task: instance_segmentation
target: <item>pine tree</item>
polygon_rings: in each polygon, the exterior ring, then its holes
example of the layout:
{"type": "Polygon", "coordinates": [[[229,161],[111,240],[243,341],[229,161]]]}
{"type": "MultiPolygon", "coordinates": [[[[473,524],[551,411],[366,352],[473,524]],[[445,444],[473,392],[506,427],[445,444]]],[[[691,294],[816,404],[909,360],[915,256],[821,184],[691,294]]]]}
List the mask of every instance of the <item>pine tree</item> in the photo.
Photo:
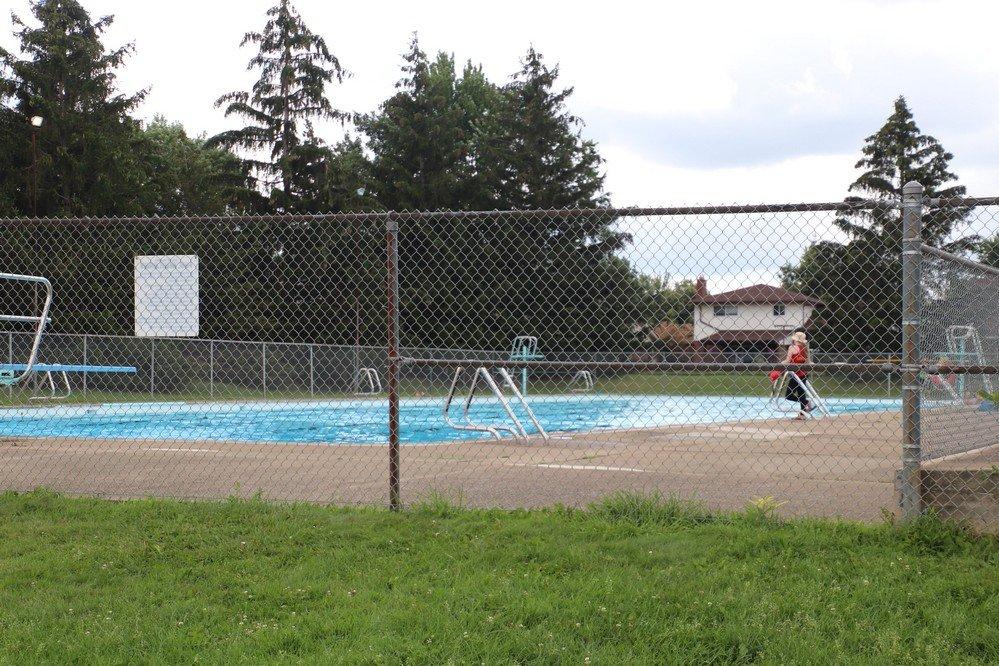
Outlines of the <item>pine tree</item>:
{"type": "Polygon", "coordinates": [[[77,214],[117,214],[137,212],[140,205],[138,196],[142,175],[133,150],[139,125],[128,115],[144,99],[144,91],[129,96],[117,91],[116,71],[133,51],[131,43],[107,51],[100,38],[113,21],[111,15],[92,22],[89,13],[75,0],[34,0],[29,8],[39,25],[33,28],[14,14],[12,18],[22,57],[0,48],[0,62],[7,73],[2,90],[5,128],[13,150],[11,159],[23,167],[14,176],[21,182],[11,197],[23,213],[46,215],[77,214]],[[33,130],[28,121],[33,115],[43,118],[42,126],[33,130]]]}
{"type": "Polygon", "coordinates": [[[470,117],[468,111],[478,112],[465,106],[461,98],[462,82],[457,78],[453,56],[440,52],[432,62],[420,47],[418,37],[414,35],[403,58],[402,77],[396,84],[397,92],[382,104],[377,113],[365,115],[359,123],[373,156],[373,174],[377,185],[379,201],[387,208],[397,210],[457,210],[475,208],[477,201],[467,192],[470,117]]]}
{"type": "Polygon", "coordinates": [[[581,138],[580,128],[583,122],[567,109],[566,102],[575,90],[571,87],[555,90],[560,68],[546,66],[540,53],[530,48],[522,62],[522,66],[506,89],[509,99],[502,159],[505,163],[503,190],[506,205],[512,208],[524,209],[604,206],[609,199],[602,192],[604,177],[599,171],[602,161],[593,142],[581,138]]]}
{"type": "MultiPolygon", "coordinates": [[[[822,322],[815,332],[816,344],[828,351],[850,350],[895,353],[900,342],[901,212],[898,205],[904,184],[914,180],[921,183],[927,198],[963,196],[966,188],[952,183],[957,179],[948,167],[952,157],[935,138],[921,133],[903,96],[895,101],[893,112],[881,128],[866,139],[857,168],[864,170],[851,187],[847,203],[865,199],[884,203],[873,210],[852,210],[838,216],[834,223],[849,236],[849,242],[823,241],[810,246],[798,265],[784,268],[784,286],[821,298],[827,305],[821,312],[822,322]]],[[[954,237],[968,210],[926,206],[923,215],[923,241],[955,251],[964,251],[974,247],[978,239],[974,236],[954,237]]]]}
{"type": "Polygon", "coordinates": [[[316,120],[346,121],[349,115],[333,107],[326,95],[327,84],[342,82],[349,74],[327,47],[324,39],[309,29],[289,0],[282,0],[267,11],[268,18],[262,31],[246,33],[240,45],[258,44],[258,53],[249,61],[248,68],[259,70],[260,76],[249,92],[237,91],[221,96],[215,106],[225,107],[226,117],[234,115],[248,120],[249,124],[240,129],[224,132],[209,139],[209,145],[267,153],[266,159],[247,159],[267,188],[278,188],[274,203],[282,210],[294,209],[296,198],[303,193],[295,191],[295,169],[308,162],[307,153],[314,153],[316,146],[310,123],[316,120]]]}
{"type": "MultiPolygon", "coordinates": [[[[848,202],[863,198],[896,204],[901,198],[902,188],[907,182],[916,181],[923,185],[925,198],[964,196],[966,192],[965,186],[952,184],[958,177],[950,171],[949,162],[953,157],[934,137],[921,133],[904,98],[900,96],[895,102],[893,112],[879,130],[866,138],[862,157],[854,166],[864,170],[849,188],[856,196],[846,198],[848,202]]],[[[884,206],[871,211],[856,211],[840,216],[835,223],[853,239],[876,240],[886,248],[895,249],[901,237],[901,214],[897,207],[884,206]]],[[[950,234],[966,215],[968,211],[949,208],[930,207],[923,214],[923,239],[929,244],[946,244],[952,249],[968,249],[975,239],[949,239],[950,234]]]]}

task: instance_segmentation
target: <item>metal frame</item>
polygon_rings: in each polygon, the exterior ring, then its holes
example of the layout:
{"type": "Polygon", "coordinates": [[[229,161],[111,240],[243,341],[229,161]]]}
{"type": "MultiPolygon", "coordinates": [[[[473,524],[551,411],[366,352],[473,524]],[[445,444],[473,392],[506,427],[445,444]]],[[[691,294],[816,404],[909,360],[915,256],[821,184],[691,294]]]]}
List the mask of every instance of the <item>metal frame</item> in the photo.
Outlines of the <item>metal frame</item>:
{"type": "Polygon", "coordinates": [[[383,392],[383,386],[379,375],[376,369],[368,367],[359,368],[355,378],[355,395],[375,395],[383,392]],[[368,381],[366,387],[364,385],[364,380],[368,381]]]}
{"type": "Polygon", "coordinates": [[[6,273],[0,273],[0,280],[30,283],[37,285],[41,284],[45,289],[45,300],[41,315],[35,316],[13,315],[0,314],[0,321],[15,323],[34,323],[36,327],[29,356],[25,364],[25,368],[19,376],[16,369],[0,371],[0,385],[15,386],[32,373],[32,369],[36,362],[41,340],[49,320],[49,314],[52,302],[53,292],[51,282],[45,277],[6,273]]]}
{"type": "Polygon", "coordinates": [[[569,384],[570,389],[574,392],[592,392],[595,387],[595,383],[592,372],[588,370],[578,370],[570,381],[569,384]]]}
{"type": "MultiPolygon", "coordinates": [[[[969,325],[953,325],[947,327],[946,334],[948,349],[948,353],[955,356],[961,364],[965,364],[970,360],[976,365],[984,365],[986,361],[981,338],[976,327],[969,325]],[[972,347],[970,351],[966,348],[969,341],[972,347]]],[[[965,378],[962,373],[958,378],[960,387],[956,389],[960,399],[964,397],[965,378]]],[[[983,384],[985,391],[992,393],[991,378],[987,375],[983,375],[983,384]]]]}
{"type": "MultiPolygon", "coordinates": [[[[462,414],[463,423],[456,423],[449,412],[457,390],[457,385],[465,367],[457,366],[453,374],[451,384],[443,405],[442,414],[446,424],[458,430],[487,432],[497,440],[502,440],[501,432],[507,432],[517,439],[526,440],[529,436],[522,423],[514,411],[499,385],[493,377],[488,368],[481,366],[475,368],[467,397],[464,403],[462,414]],[[513,425],[514,426],[496,425],[492,426],[471,422],[470,410],[480,378],[500,403],[513,425]]],[[[508,370],[499,367],[498,371],[503,382],[517,399],[540,436],[546,441],[550,438],[517,386],[508,370]]]]}
{"type": "MultiPolygon", "coordinates": [[[[804,381],[798,377],[796,373],[789,370],[784,372],[778,380],[772,384],[770,400],[771,404],[777,411],[788,412],[796,412],[801,410],[796,408],[792,409],[786,408],[783,404],[783,396],[790,381],[795,381],[803,390],[806,396],[815,406],[821,415],[829,417],[831,414],[824,402],[809,382],[804,381]]],[[[814,418],[814,414],[805,413],[814,418]]]]}

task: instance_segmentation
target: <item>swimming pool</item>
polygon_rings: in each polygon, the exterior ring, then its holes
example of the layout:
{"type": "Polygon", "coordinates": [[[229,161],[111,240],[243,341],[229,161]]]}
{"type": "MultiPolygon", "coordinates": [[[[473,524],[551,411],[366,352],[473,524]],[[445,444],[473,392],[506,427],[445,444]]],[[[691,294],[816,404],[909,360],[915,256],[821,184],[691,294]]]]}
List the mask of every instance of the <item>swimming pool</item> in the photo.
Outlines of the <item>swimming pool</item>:
{"type": "MultiPolygon", "coordinates": [[[[0,436],[54,437],[76,439],[118,439],[228,441],[295,444],[318,443],[341,444],[378,444],[387,441],[387,402],[383,400],[284,401],[224,403],[116,403],[96,405],[70,405],[0,409],[0,436]]],[[[788,415],[776,412],[764,397],[698,396],[591,396],[532,396],[531,405],[543,426],[551,433],[658,427],[667,425],[759,420],[788,415]]],[[[401,442],[412,444],[488,438],[488,434],[451,429],[442,420],[440,398],[404,399],[401,404],[401,442]]],[[[899,400],[835,398],[825,400],[831,414],[899,410],[899,400]]],[[[482,400],[473,404],[472,421],[479,423],[508,423],[499,403],[482,400]]]]}

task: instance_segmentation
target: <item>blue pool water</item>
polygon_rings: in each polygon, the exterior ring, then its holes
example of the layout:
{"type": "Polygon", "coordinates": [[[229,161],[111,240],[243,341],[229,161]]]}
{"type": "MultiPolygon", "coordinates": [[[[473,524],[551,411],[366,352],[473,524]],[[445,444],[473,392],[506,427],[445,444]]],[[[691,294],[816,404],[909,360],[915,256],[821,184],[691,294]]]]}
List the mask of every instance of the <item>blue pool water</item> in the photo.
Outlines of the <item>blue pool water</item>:
{"type": "MultiPolygon", "coordinates": [[[[357,400],[218,403],[128,403],[93,405],[73,405],[0,409],[0,436],[165,440],[240,441],[245,442],[378,444],[387,441],[387,401],[383,400],[357,400]]],[[[540,422],[550,432],[574,432],[767,419],[788,415],[776,411],[764,397],[698,396],[592,396],[532,396],[531,404],[540,422]]],[[[487,434],[452,429],[444,423],[441,415],[442,399],[403,399],[401,406],[401,438],[404,443],[425,443],[459,439],[487,439],[487,434]]],[[[833,414],[895,410],[900,409],[898,400],[854,399],[828,399],[826,403],[833,414]]],[[[476,423],[508,424],[500,404],[483,400],[472,405],[471,419],[476,423]]],[[[460,405],[454,405],[453,414],[460,417],[460,405]]],[[[521,419],[530,431],[528,419],[521,419]]]]}

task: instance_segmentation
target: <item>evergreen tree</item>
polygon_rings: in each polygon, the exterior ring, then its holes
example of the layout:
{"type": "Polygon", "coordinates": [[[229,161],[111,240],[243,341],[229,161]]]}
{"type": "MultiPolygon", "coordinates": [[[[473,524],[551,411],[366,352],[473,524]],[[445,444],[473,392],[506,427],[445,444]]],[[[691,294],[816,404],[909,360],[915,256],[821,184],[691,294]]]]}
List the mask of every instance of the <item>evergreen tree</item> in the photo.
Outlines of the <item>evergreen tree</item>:
{"type": "Polygon", "coordinates": [[[442,52],[431,62],[420,47],[415,34],[403,59],[403,77],[396,85],[397,92],[382,104],[377,112],[360,118],[359,127],[366,136],[373,156],[372,170],[381,204],[387,208],[397,210],[471,210],[488,206],[492,199],[482,188],[484,184],[479,173],[475,142],[481,139],[481,118],[497,113],[500,97],[496,88],[486,80],[480,69],[467,65],[461,78],[457,76],[453,57],[442,52]],[[475,132],[476,123],[480,123],[479,136],[475,132]]]}
{"type": "MultiPolygon", "coordinates": [[[[926,198],[964,196],[965,188],[952,182],[957,178],[949,169],[950,154],[931,136],[921,134],[904,99],[900,96],[895,102],[893,111],[882,128],[864,140],[863,156],[855,166],[863,172],[851,186],[847,204],[864,198],[884,203],[872,210],[845,209],[834,222],[850,239],[845,243],[824,241],[809,247],[798,266],[787,266],[783,272],[784,285],[820,298],[827,304],[821,313],[822,322],[815,332],[816,343],[827,352],[848,350],[895,353],[900,343],[901,240],[902,234],[900,200],[904,184],[913,180],[922,183],[926,198]]],[[[925,243],[942,246],[952,251],[962,251],[975,247],[977,237],[954,237],[967,213],[966,209],[926,206],[923,215],[923,239],[925,243]]]]}
{"type": "Polygon", "coordinates": [[[593,142],[581,138],[581,120],[570,113],[565,103],[573,92],[573,87],[557,90],[555,86],[559,73],[558,66],[550,68],[545,65],[541,54],[531,47],[522,62],[522,67],[506,89],[508,97],[504,142],[500,159],[504,162],[502,187],[505,205],[518,209],[546,209],[568,207],[594,207],[607,205],[608,197],[602,192],[604,177],[599,171],[602,161],[593,142]]]}
{"type": "Polygon", "coordinates": [[[999,267],[999,235],[997,235],[980,243],[979,249],[979,261],[988,265],[999,267]]]}
{"type": "Polygon", "coordinates": [[[334,108],[326,95],[326,86],[334,82],[340,83],[348,74],[328,48],[324,39],[311,31],[288,0],[282,0],[267,11],[268,18],[262,31],[246,33],[240,45],[258,44],[258,53],[249,61],[248,68],[259,70],[260,76],[249,92],[237,91],[223,95],[215,104],[225,108],[226,117],[233,115],[249,120],[249,124],[240,129],[223,132],[209,140],[209,145],[248,150],[252,153],[267,152],[266,159],[248,159],[267,188],[277,188],[274,198],[276,206],[283,210],[295,209],[295,200],[304,193],[296,190],[296,169],[308,165],[317,148],[310,123],[322,119],[345,121],[348,114],[334,108]]]}
{"type": "Polygon", "coordinates": [[[127,95],[116,90],[116,72],[133,49],[131,44],[107,51],[100,39],[113,20],[109,15],[93,22],[85,9],[75,0],[34,0],[29,7],[39,26],[30,26],[14,14],[12,18],[21,56],[0,48],[0,61],[6,73],[1,91],[4,107],[2,125],[16,171],[6,175],[19,184],[5,188],[4,200],[13,201],[22,213],[44,215],[90,214],[94,215],[134,213],[141,207],[138,194],[141,183],[141,169],[134,154],[138,125],[129,115],[146,93],[127,95]],[[36,115],[44,119],[41,127],[33,128],[28,120],[36,115]]]}
{"type": "MultiPolygon", "coordinates": [[[[900,96],[895,102],[893,112],[879,130],[866,138],[862,157],[855,166],[864,170],[848,189],[860,196],[846,198],[848,202],[862,198],[897,204],[901,197],[904,184],[915,180],[923,185],[925,198],[964,196],[966,192],[965,186],[952,184],[958,177],[950,171],[949,162],[954,156],[945,150],[935,138],[921,133],[904,98],[900,96]]],[[[837,217],[836,224],[852,238],[877,242],[889,251],[896,250],[901,238],[901,212],[897,207],[885,206],[871,211],[854,211],[837,217]]],[[[950,234],[966,215],[968,210],[956,210],[951,207],[930,207],[924,212],[922,224],[924,241],[932,245],[947,244],[950,249],[968,249],[975,239],[967,238],[948,243],[950,234]]]]}

